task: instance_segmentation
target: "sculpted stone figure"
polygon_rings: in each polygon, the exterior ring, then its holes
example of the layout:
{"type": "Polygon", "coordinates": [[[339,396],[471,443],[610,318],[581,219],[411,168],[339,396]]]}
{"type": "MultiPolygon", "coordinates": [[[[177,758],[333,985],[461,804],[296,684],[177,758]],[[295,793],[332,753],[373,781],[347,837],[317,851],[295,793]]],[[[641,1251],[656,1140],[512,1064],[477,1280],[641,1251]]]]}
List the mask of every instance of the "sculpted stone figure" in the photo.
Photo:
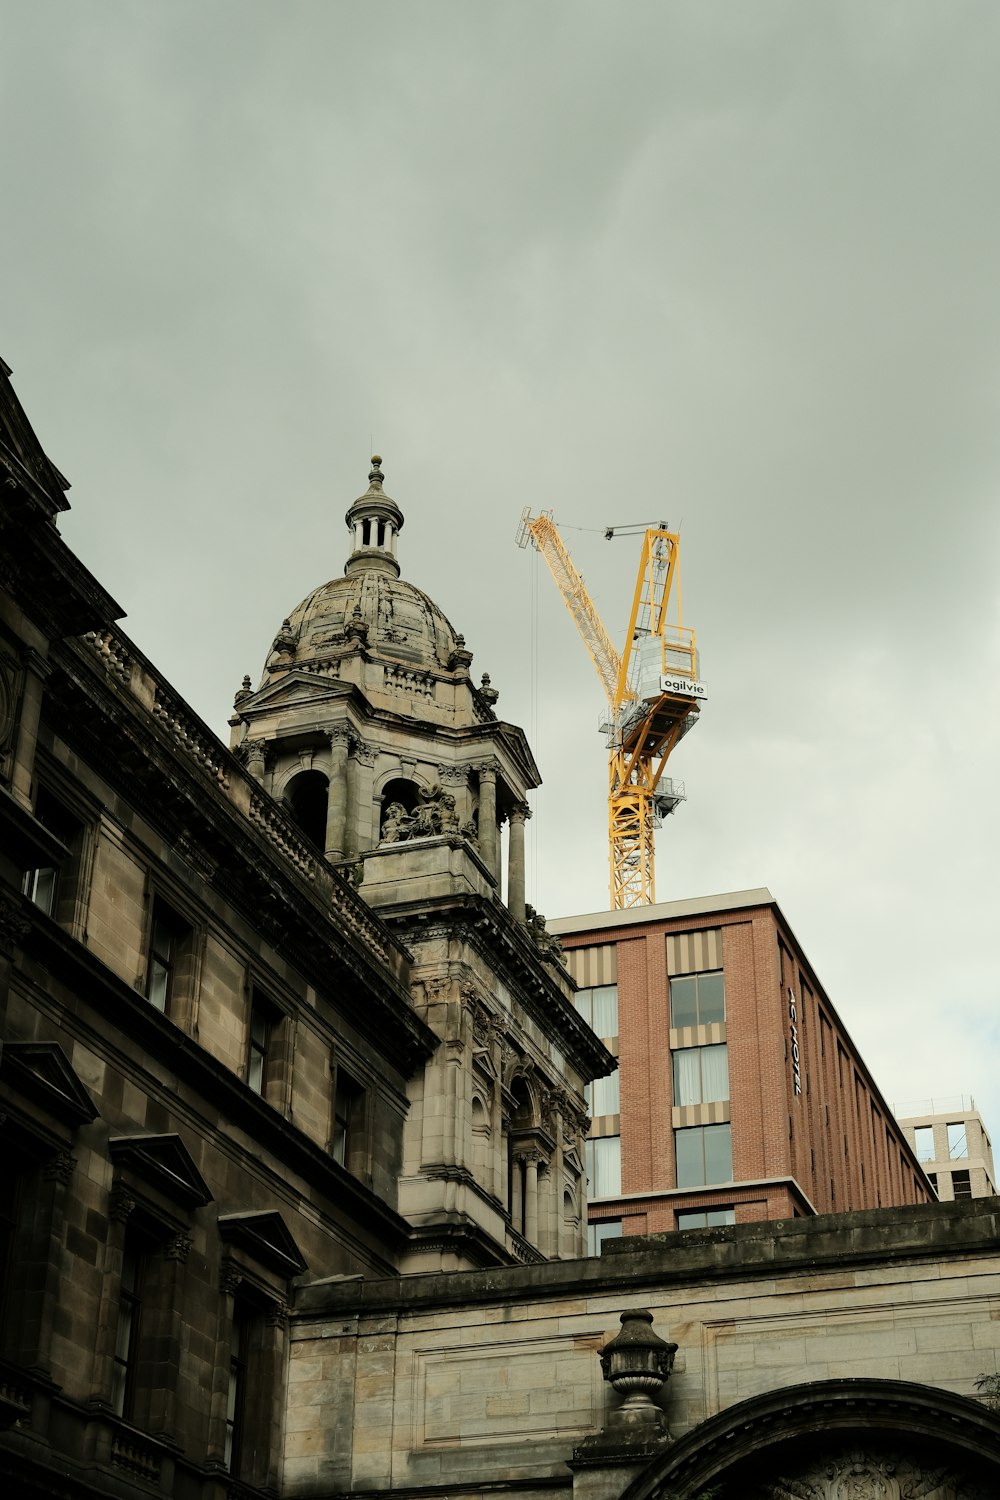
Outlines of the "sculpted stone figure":
{"type": "Polygon", "coordinates": [[[393,843],[404,840],[409,836],[413,821],[403,805],[398,802],[388,804],[382,824],[380,842],[385,843],[393,843]]]}

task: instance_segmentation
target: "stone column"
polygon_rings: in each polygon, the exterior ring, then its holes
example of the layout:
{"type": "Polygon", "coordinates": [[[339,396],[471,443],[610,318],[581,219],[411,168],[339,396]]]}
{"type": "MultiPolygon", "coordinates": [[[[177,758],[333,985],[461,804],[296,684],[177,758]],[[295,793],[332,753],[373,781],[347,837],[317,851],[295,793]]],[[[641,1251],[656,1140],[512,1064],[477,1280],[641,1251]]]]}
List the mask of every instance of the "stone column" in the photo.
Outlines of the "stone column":
{"type": "Polygon", "coordinates": [[[24,673],[20,712],[11,780],[11,790],[16,799],[28,810],[32,810],[31,793],[35,752],[45,681],[52,671],[50,664],[33,648],[27,648],[24,653],[24,673]]]}
{"type": "Polygon", "coordinates": [[[216,1331],[216,1350],[209,1401],[209,1428],[205,1465],[212,1471],[226,1471],[226,1443],[230,1372],[230,1355],[236,1294],[243,1278],[238,1268],[228,1258],[223,1262],[220,1272],[218,1317],[216,1331]]]}
{"type": "Polygon", "coordinates": [[[488,869],[499,882],[498,839],[499,832],[497,818],[496,791],[496,765],[490,761],[477,766],[479,777],[479,804],[478,833],[481,856],[488,869]]]}
{"type": "Polygon", "coordinates": [[[538,1173],[540,1157],[538,1151],[530,1150],[525,1153],[525,1175],[524,1236],[531,1244],[537,1246],[538,1240],[538,1173]]]}
{"type": "Polygon", "coordinates": [[[515,920],[523,924],[526,919],[525,896],[525,859],[524,836],[525,823],[530,816],[530,811],[525,803],[520,803],[512,807],[509,814],[510,824],[508,858],[508,907],[515,920]]]}
{"type": "Polygon", "coordinates": [[[343,859],[346,854],[346,836],[348,805],[348,772],[349,734],[346,726],[338,726],[329,733],[330,752],[325,850],[326,858],[334,861],[343,859]]]}

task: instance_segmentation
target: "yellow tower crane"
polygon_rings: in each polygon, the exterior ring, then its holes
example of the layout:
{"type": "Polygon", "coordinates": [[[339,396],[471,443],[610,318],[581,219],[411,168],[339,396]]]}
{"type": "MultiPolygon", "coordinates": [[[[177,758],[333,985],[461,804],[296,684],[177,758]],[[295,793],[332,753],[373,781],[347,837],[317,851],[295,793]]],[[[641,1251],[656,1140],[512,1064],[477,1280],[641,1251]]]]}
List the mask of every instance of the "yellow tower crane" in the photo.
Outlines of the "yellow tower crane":
{"type": "Polygon", "coordinates": [[[664,814],[672,812],[685,795],[683,785],[663,776],[665,765],[676,744],[697,722],[700,701],[708,695],[700,679],[694,632],[682,624],[678,565],[679,537],[664,526],[616,528],[620,534],[644,529],[643,545],[624,648],[617,651],[560,536],[550,511],[533,518],[525,507],[516,539],[523,549],[531,541],[544,558],[593,661],[611,710],[605,726],[609,753],[609,817],[610,897],[613,910],[655,902],[653,834],[664,814]],[[675,608],[674,621],[667,619],[672,595],[675,608]]]}

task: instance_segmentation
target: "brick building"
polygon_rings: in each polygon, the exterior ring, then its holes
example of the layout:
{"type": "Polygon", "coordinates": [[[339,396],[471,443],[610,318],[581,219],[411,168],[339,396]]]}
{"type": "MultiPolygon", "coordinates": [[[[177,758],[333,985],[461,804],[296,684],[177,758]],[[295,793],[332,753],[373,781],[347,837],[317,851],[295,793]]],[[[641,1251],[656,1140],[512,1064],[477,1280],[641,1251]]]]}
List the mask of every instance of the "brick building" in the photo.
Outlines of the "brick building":
{"type": "Polygon", "coordinates": [[[569,968],[580,987],[576,1003],[619,1060],[619,1074],[595,1081],[588,1094],[593,1122],[587,1146],[592,1251],[607,1237],[925,1202],[934,1196],[906,1135],[897,1123],[770,892],[759,890],[562,919],[549,924],[565,946],[569,968]]]}

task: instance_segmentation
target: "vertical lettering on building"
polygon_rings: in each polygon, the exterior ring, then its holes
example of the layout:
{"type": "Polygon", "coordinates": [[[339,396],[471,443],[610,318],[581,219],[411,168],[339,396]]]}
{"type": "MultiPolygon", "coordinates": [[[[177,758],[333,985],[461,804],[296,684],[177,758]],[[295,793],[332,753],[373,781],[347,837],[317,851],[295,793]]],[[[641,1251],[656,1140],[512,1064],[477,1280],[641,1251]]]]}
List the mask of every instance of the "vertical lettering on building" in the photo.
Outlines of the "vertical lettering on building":
{"type": "Polygon", "coordinates": [[[788,1001],[793,1091],[794,1095],[801,1095],[800,1051],[798,1038],[797,1013],[797,1006],[793,989],[789,986],[787,991],[788,1001]]]}

